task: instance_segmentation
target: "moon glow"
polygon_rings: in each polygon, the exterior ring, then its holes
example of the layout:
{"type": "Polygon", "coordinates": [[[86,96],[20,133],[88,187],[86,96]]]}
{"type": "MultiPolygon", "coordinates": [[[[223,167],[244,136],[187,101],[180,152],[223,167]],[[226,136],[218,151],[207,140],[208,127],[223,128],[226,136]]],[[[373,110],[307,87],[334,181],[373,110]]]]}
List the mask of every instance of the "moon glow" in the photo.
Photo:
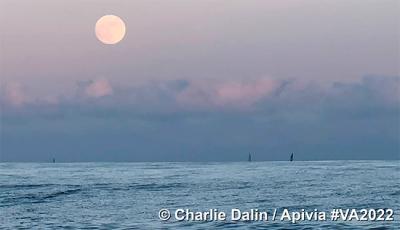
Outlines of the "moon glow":
{"type": "Polygon", "coordinates": [[[124,38],[126,31],[125,23],[123,21],[120,17],[113,15],[106,15],[102,17],[96,22],[95,28],[95,32],[96,36],[102,43],[107,44],[115,44],[119,42],[124,38]]]}

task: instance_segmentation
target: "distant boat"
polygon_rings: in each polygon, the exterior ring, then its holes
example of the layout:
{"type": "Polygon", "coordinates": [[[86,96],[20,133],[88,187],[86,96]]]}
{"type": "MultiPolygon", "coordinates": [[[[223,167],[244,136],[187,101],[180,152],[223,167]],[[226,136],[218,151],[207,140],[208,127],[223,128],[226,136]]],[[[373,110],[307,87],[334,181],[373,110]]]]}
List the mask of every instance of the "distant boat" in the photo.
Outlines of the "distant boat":
{"type": "Polygon", "coordinates": [[[248,162],[251,162],[252,160],[251,154],[249,152],[248,158],[248,162]]]}
{"type": "Polygon", "coordinates": [[[290,157],[290,161],[293,161],[294,156],[293,152],[290,157]]]}
{"type": "Polygon", "coordinates": [[[52,160],[53,164],[54,163],[56,162],[54,157],[52,160]]]}

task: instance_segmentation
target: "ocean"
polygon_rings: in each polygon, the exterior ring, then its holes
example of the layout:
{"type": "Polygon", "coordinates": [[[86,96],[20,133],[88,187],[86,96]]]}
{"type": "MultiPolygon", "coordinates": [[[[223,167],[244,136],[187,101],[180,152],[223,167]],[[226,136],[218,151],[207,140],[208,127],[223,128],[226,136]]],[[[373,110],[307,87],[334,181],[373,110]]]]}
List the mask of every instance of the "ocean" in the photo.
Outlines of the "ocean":
{"type": "Polygon", "coordinates": [[[325,161],[307,162],[295,161],[293,162],[276,162],[178,163],[0,163],[0,229],[7,229],[223,229],[227,228],[252,229],[400,229],[400,161],[325,161]],[[230,215],[234,208],[243,213],[252,211],[267,212],[269,220],[202,220],[176,220],[175,211],[183,209],[180,217],[197,212],[216,211],[230,215]],[[330,220],[332,209],[354,209],[358,212],[362,209],[384,209],[386,215],[387,209],[393,209],[393,220],[330,220]],[[295,215],[307,212],[327,212],[326,220],[304,220],[294,221],[287,218],[279,220],[285,209],[295,215]],[[167,209],[171,214],[170,220],[159,220],[160,209],[167,209]],[[270,219],[275,211],[276,220],[270,219]]]}

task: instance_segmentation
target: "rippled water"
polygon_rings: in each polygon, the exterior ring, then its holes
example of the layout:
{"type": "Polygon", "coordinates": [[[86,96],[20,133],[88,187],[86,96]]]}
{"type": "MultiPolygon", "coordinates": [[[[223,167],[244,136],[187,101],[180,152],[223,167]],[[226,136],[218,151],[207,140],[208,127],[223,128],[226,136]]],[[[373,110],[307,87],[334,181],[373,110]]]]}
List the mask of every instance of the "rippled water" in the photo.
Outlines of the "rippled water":
{"type": "Polygon", "coordinates": [[[246,162],[224,163],[50,163],[0,163],[0,228],[57,228],[146,229],[169,228],[195,229],[214,228],[245,228],[292,229],[312,228],[331,229],[359,229],[378,228],[399,229],[400,193],[400,161],[331,161],[327,162],[246,162]],[[395,221],[389,222],[358,221],[346,222],[331,222],[306,221],[294,224],[287,222],[233,222],[229,221],[209,222],[180,222],[172,220],[163,222],[158,217],[158,211],[162,208],[167,208],[172,211],[178,208],[188,208],[194,211],[204,211],[214,208],[230,213],[230,208],[238,208],[244,211],[254,208],[267,211],[277,208],[281,211],[284,207],[294,211],[299,211],[303,208],[310,211],[314,210],[329,211],[333,208],[393,208],[395,221]]]}

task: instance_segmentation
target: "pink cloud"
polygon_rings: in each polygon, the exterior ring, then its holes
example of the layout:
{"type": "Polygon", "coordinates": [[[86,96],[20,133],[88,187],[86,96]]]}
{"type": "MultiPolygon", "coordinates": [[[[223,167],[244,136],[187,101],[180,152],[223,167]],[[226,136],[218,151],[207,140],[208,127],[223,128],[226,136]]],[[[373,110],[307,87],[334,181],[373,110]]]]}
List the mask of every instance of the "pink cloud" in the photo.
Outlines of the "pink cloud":
{"type": "Polygon", "coordinates": [[[243,81],[231,81],[219,83],[211,81],[197,81],[193,82],[184,90],[177,95],[176,99],[179,104],[186,106],[211,107],[225,107],[246,108],[250,107],[259,100],[273,93],[281,84],[280,82],[272,79],[262,78],[262,79],[243,81]]]}
{"type": "Polygon", "coordinates": [[[20,106],[26,102],[27,102],[28,99],[27,96],[26,96],[22,86],[19,82],[9,82],[11,83],[7,83],[5,87],[5,96],[6,102],[14,106],[20,106]]]}
{"type": "Polygon", "coordinates": [[[113,89],[110,83],[105,79],[101,79],[93,82],[86,87],[84,91],[87,96],[96,98],[105,96],[113,94],[113,89]]]}
{"type": "Polygon", "coordinates": [[[229,82],[217,87],[216,92],[217,91],[216,104],[221,105],[232,104],[230,105],[248,106],[255,103],[262,98],[270,94],[280,86],[279,82],[269,79],[261,79],[251,82],[229,82]]]}

